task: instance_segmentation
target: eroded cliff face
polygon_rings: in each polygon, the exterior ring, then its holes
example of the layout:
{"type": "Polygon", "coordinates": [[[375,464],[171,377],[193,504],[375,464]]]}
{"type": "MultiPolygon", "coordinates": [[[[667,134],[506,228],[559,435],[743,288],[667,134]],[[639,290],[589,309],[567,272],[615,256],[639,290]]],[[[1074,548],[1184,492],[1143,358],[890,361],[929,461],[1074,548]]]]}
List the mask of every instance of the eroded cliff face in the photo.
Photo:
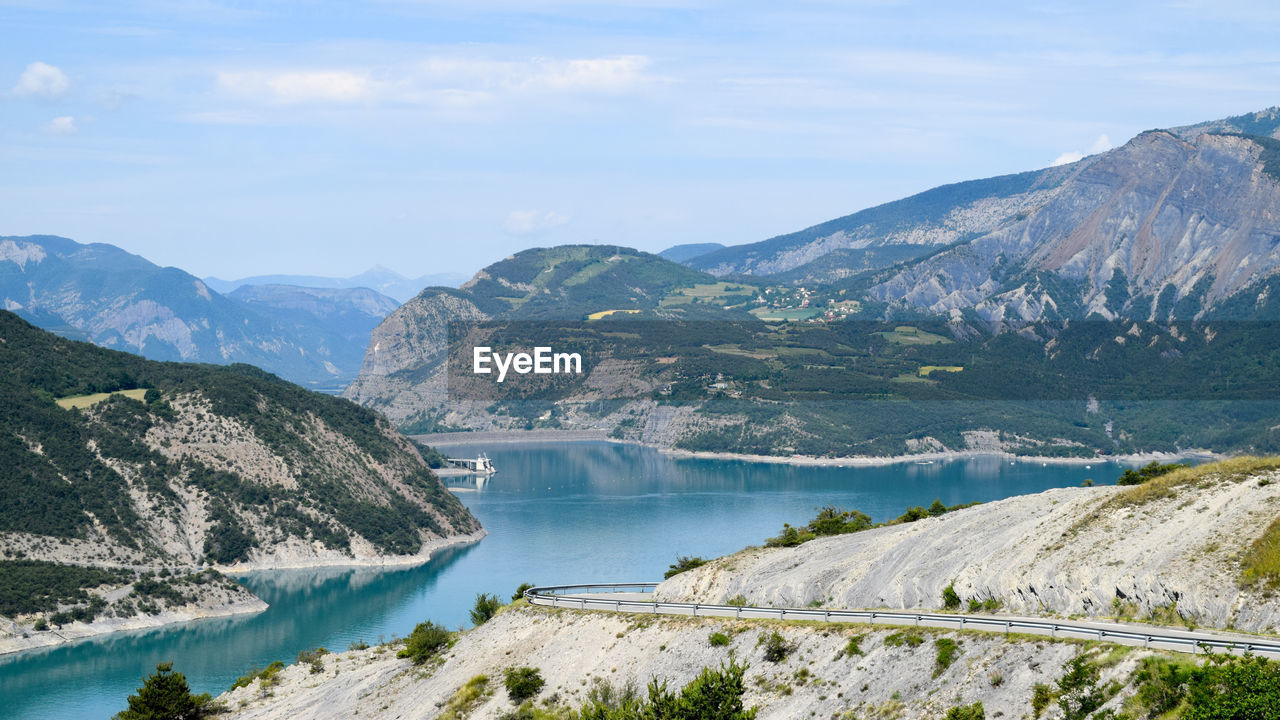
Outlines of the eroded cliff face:
{"type": "Polygon", "coordinates": [[[1280,629],[1280,599],[1262,583],[1242,585],[1241,556],[1280,514],[1280,473],[1270,471],[1242,478],[1216,474],[1139,502],[1128,488],[1110,487],[1060,489],[1002,500],[911,523],[814,540],[792,548],[751,548],[667,580],[658,590],[659,598],[721,603],[740,594],[754,605],[803,607],[812,602],[839,608],[941,608],[943,589],[951,585],[963,599],[994,600],[1008,613],[1155,618],[1177,622],[1179,617],[1200,626],[1264,632],[1280,629]]]}
{"type": "Polygon", "coordinates": [[[475,303],[453,292],[428,289],[393,312],[373,331],[360,374],[344,393],[344,397],[381,412],[397,425],[424,409],[443,407],[449,399],[448,376],[446,360],[449,347],[449,322],[479,322],[489,318],[475,303]]]}
{"type": "Polygon", "coordinates": [[[1150,131],[1116,150],[1080,162],[1076,172],[1037,207],[1009,218],[1003,226],[907,268],[870,289],[872,298],[947,313],[971,308],[995,326],[1097,314],[1108,319],[1166,320],[1175,303],[1190,297],[1180,312],[1190,318],[1280,267],[1280,185],[1261,160],[1265,148],[1256,140],[1232,135],[1202,134],[1188,141],[1166,131],[1150,131]]]}

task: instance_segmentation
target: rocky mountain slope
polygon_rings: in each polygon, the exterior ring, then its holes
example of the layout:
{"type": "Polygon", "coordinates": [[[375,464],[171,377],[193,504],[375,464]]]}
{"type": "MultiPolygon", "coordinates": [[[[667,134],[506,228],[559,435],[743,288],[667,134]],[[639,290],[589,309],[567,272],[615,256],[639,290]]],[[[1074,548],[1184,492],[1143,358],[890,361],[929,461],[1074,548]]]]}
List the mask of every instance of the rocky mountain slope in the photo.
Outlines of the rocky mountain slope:
{"type": "Polygon", "coordinates": [[[904,524],[811,540],[795,547],[749,548],[668,580],[657,591],[661,598],[722,603],[741,594],[752,605],[860,608],[942,608],[944,588],[952,587],[962,600],[989,601],[1005,613],[1041,615],[1115,617],[1269,633],[1280,631],[1280,597],[1275,596],[1276,568],[1259,560],[1280,537],[1280,462],[1235,459],[1169,475],[1138,486],[1061,489],[994,502],[904,524]]]}
{"type": "Polygon", "coordinates": [[[534,332],[592,320],[592,315],[674,319],[707,314],[723,318],[721,309],[691,305],[671,306],[663,303],[672,290],[714,280],[709,276],[644,252],[614,246],[564,246],[524,251],[484,269],[457,290],[430,287],[391,314],[373,332],[359,377],[347,389],[344,396],[379,411],[402,426],[451,413],[461,416],[491,403],[492,398],[477,386],[474,392],[450,392],[450,381],[467,383],[468,377],[449,377],[451,350],[455,367],[469,366],[471,348],[500,328],[509,335],[523,328],[534,332]],[[466,349],[459,350],[456,341],[467,332],[481,333],[466,349]]]}
{"type": "MultiPolygon", "coordinates": [[[[792,283],[834,282],[855,276],[872,300],[959,318],[962,310],[997,329],[1045,319],[1098,317],[1161,321],[1197,318],[1236,295],[1266,306],[1280,255],[1280,140],[1280,108],[1169,130],[1147,131],[1121,147],[1068,165],[1014,175],[948,185],[785,236],[693,257],[690,266],[717,274],[776,275],[792,283]]],[[[1260,309],[1240,301],[1233,310],[1247,319],[1260,309]]]]}
{"type": "MultiPolygon", "coordinates": [[[[440,662],[422,669],[396,657],[394,645],[325,656],[318,672],[304,662],[284,668],[266,688],[259,681],[221,696],[236,720],[283,720],[287,718],[347,718],[463,717],[478,720],[502,717],[516,709],[503,686],[504,669],[521,666],[538,668],[546,684],[533,705],[547,717],[562,717],[608,687],[618,693],[629,684],[643,695],[650,680],[665,681],[676,691],[708,667],[715,669],[733,659],[746,664],[744,706],[759,708],[759,720],[794,718],[943,718],[950,708],[981,702],[987,718],[1030,718],[1035,684],[1053,686],[1067,662],[1081,650],[1075,643],[1009,638],[996,634],[873,629],[859,626],[827,627],[685,618],[657,618],[523,607],[509,609],[480,627],[466,631],[440,662]],[[764,642],[774,630],[794,650],[778,663],[764,659],[764,642]],[[937,671],[938,641],[954,642],[959,653],[947,668],[937,671]],[[715,647],[707,638],[714,633],[723,633],[728,644],[715,647]],[[469,681],[480,686],[469,704],[465,688],[469,681]],[[850,638],[855,638],[856,653],[848,652],[850,638]]],[[[1118,708],[1133,693],[1131,674],[1151,652],[1123,650],[1110,657],[1104,649],[1092,656],[1107,663],[1100,680],[1121,686],[1107,707],[1118,708]]],[[[1052,707],[1042,718],[1061,718],[1052,707]]]]}
{"type": "Polygon", "coordinates": [[[395,304],[387,299],[373,300],[367,290],[324,294],[297,290],[292,300],[281,297],[281,290],[246,291],[239,299],[223,296],[195,277],[177,268],[162,268],[138,256],[106,244],[83,244],[55,236],[0,237],[0,295],[4,309],[16,312],[37,325],[71,338],[89,340],[104,347],[137,353],[153,359],[218,363],[244,362],[257,365],[296,382],[328,388],[344,385],[357,371],[367,336],[353,331],[356,324],[371,329],[395,304]],[[296,293],[310,294],[307,304],[298,304],[296,293]]]}
{"type": "MultiPolygon", "coordinates": [[[[420,563],[437,547],[481,536],[480,525],[428,469],[417,448],[377,415],[341,399],[307,391],[246,365],[223,367],[156,362],[52,336],[0,310],[0,553],[11,562],[38,563],[24,572],[42,579],[48,597],[35,608],[22,605],[26,626],[59,612],[98,614],[106,610],[82,590],[136,582],[136,572],[189,573],[206,566],[231,570],[322,565],[420,563]],[[130,576],[80,577],[74,567],[115,568],[130,576]]],[[[122,613],[145,611],[132,600],[122,613]]],[[[21,573],[0,573],[11,581],[21,573]]]]}

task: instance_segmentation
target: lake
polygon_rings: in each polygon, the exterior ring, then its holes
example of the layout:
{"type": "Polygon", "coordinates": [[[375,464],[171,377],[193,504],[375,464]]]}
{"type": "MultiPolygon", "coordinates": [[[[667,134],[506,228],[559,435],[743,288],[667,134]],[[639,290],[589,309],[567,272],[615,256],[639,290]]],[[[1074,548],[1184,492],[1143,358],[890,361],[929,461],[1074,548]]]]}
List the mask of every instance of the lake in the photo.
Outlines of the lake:
{"type": "Polygon", "coordinates": [[[158,661],[172,661],[198,692],[220,693],[251,666],[264,666],[274,660],[293,661],[299,651],[320,646],[342,651],[353,641],[405,636],[416,623],[429,619],[455,628],[464,625],[477,592],[497,593],[505,599],[524,581],[546,584],[657,580],[678,555],[719,556],[776,535],[783,523],[803,524],[825,503],[862,510],[877,522],[898,516],[909,506],[987,501],[1092,481],[1111,484],[1124,468],[1115,464],[1048,465],[984,458],[926,464],[905,463],[879,467],[835,468],[669,457],[649,448],[599,442],[443,447],[447,453],[468,457],[485,450],[500,472],[482,485],[462,485],[455,491],[490,533],[481,543],[444,551],[423,567],[396,570],[342,569],[258,573],[241,580],[272,607],[255,616],[208,620],[150,630],[115,634],[47,650],[0,656],[0,718],[105,718],[118,711],[158,661]]]}

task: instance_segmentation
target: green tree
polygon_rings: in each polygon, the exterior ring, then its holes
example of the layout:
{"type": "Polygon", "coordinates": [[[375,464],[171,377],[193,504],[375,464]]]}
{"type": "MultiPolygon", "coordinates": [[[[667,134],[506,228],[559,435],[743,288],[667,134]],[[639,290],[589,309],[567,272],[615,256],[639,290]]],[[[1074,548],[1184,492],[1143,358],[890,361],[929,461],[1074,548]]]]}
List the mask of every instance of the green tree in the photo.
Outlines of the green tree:
{"type": "Polygon", "coordinates": [[[525,591],[526,591],[535,587],[535,583],[524,582],[519,585],[513,594],[511,599],[513,603],[523,598],[525,591]]]}
{"type": "Polygon", "coordinates": [[[677,556],[677,562],[669,566],[669,570],[664,573],[664,579],[668,579],[676,575],[701,566],[708,561],[700,557],[684,556],[677,556]]]}
{"type": "Polygon", "coordinates": [[[433,657],[448,646],[453,639],[453,635],[446,628],[429,621],[417,625],[405,642],[405,648],[398,653],[398,657],[412,659],[415,664],[421,664],[433,657]]]}
{"type": "Polygon", "coordinates": [[[544,686],[545,682],[537,668],[527,667],[509,668],[505,671],[504,681],[509,697],[513,703],[517,705],[539,693],[544,686]]]}
{"type": "Polygon", "coordinates": [[[493,617],[501,608],[504,605],[496,594],[479,593],[476,597],[474,605],[469,614],[470,619],[474,626],[478,626],[483,624],[493,617]]]}
{"type": "Polygon", "coordinates": [[[961,606],[961,598],[955,590],[953,585],[948,585],[942,592],[943,605],[947,609],[955,609],[961,606]]]}
{"type": "Polygon", "coordinates": [[[208,693],[193,695],[184,675],[173,671],[171,662],[157,664],[155,673],[145,678],[136,695],[129,696],[127,709],[115,715],[114,720],[192,720],[208,716],[212,710],[212,698],[208,693]]]}
{"type": "Polygon", "coordinates": [[[1252,656],[1241,657],[1213,656],[1204,666],[1192,671],[1188,684],[1189,706],[1183,720],[1269,720],[1277,717],[1277,710],[1280,706],[1280,664],[1266,659],[1252,656]]]}

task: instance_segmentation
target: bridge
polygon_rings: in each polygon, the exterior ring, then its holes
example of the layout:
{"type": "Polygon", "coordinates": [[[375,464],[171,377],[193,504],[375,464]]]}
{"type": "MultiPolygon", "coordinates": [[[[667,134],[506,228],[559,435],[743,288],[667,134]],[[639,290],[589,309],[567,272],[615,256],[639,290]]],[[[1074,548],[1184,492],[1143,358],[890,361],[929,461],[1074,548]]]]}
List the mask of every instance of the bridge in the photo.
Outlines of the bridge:
{"type": "Polygon", "coordinates": [[[656,601],[651,596],[659,582],[634,582],[544,586],[528,589],[523,595],[531,605],[654,615],[674,615],[747,619],[795,620],[818,622],[927,627],[961,630],[980,630],[1009,633],[1014,631],[1057,638],[1084,639],[1196,654],[1212,652],[1247,653],[1280,659],[1280,640],[1260,636],[1200,631],[1184,631],[1118,623],[1056,620],[1022,617],[883,610],[831,610],[808,608],[781,608],[656,601]]]}

